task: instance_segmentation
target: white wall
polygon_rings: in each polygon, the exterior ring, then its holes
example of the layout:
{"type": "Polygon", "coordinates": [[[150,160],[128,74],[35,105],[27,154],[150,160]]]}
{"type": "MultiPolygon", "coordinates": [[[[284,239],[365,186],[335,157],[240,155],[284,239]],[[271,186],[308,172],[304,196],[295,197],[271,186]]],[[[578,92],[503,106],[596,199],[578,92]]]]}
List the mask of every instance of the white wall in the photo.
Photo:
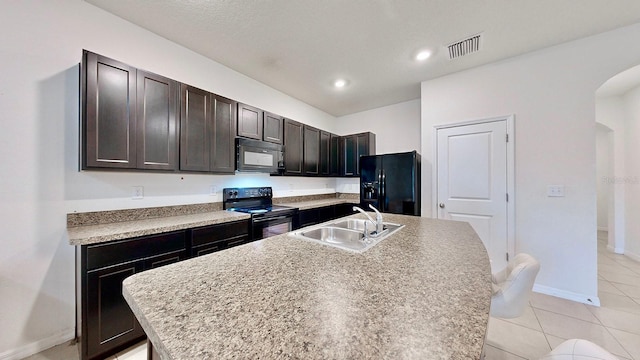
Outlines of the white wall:
{"type": "Polygon", "coordinates": [[[609,150],[612,146],[610,136],[613,135],[611,130],[602,124],[597,124],[596,129],[596,166],[597,200],[597,226],[598,230],[608,231],[609,211],[610,187],[609,182],[612,164],[612,151],[609,150]]]}
{"type": "MultiPolygon", "coordinates": [[[[376,153],[380,154],[411,151],[416,150],[421,153],[420,136],[420,99],[409,101],[361,112],[343,116],[337,118],[335,124],[335,130],[337,134],[344,135],[368,131],[376,133],[376,153]]],[[[336,179],[336,187],[338,191],[355,193],[359,193],[359,178],[354,178],[336,179]]]]}
{"type": "Polygon", "coordinates": [[[603,126],[611,130],[609,134],[610,152],[613,162],[609,164],[609,172],[605,178],[596,178],[599,184],[606,182],[609,190],[608,222],[608,249],[617,253],[624,253],[625,241],[625,186],[624,182],[625,174],[625,125],[627,116],[624,107],[624,101],[620,96],[596,97],[596,118],[597,126],[603,126]]]}
{"type": "Polygon", "coordinates": [[[337,118],[335,124],[335,130],[338,134],[343,135],[367,131],[370,131],[376,134],[376,153],[379,154],[399,152],[406,152],[414,150],[420,151],[420,99],[409,101],[348,115],[342,116],[337,118]]]}
{"type": "Polygon", "coordinates": [[[334,131],[334,117],[294,99],[79,0],[23,1],[3,2],[0,14],[0,63],[0,105],[3,129],[0,133],[0,153],[3,163],[0,171],[1,187],[2,250],[0,256],[0,359],[19,358],[74,337],[75,324],[74,247],[69,245],[66,233],[66,212],[210,201],[209,186],[216,185],[218,192],[225,186],[273,185],[278,196],[323,192],[336,185],[333,179],[272,178],[263,176],[225,176],[78,172],[79,71],[82,49],[86,49],[121,61],[330,131],[334,131]],[[130,200],[131,186],[145,186],[145,199],[141,201],[130,200]]]}
{"type": "Polygon", "coordinates": [[[626,227],[625,236],[624,253],[640,262],[640,221],[640,201],[640,164],[640,144],[638,140],[640,137],[640,86],[623,95],[623,100],[626,117],[625,128],[625,177],[621,180],[625,189],[625,221],[626,227]]]}
{"type": "Polygon", "coordinates": [[[624,28],[436,79],[423,82],[421,96],[423,175],[423,214],[431,214],[431,175],[429,166],[434,163],[433,142],[434,125],[515,114],[516,182],[515,196],[516,206],[516,252],[530,253],[540,261],[541,269],[536,281],[536,290],[585,302],[597,302],[595,118],[595,90],[613,75],[640,62],[640,48],[629,48],[628,39],[640,37],[640,24],[624,28]],[[561,198],[546,197],[547,186],[552,184],[565,185],[566,196],[561,198]]]}

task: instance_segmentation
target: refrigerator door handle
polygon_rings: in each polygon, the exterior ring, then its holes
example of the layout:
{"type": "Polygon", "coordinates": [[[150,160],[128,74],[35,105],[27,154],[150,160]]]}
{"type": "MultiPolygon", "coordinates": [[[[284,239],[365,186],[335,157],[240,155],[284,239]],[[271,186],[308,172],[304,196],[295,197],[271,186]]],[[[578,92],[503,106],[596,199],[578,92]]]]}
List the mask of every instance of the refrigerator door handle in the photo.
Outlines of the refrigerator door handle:
{"type": "Polygon", "coordinates": [[[377,180],[378,188],[378,192],[377,197],[379,202],[382,196],[382,170],[378,170],[378,177],[377,175],[378,181],[377,180]]]}
{"type": "Polygon", "coordinates": [[[386,175],[384,171],[385,170],[381,170],[381,179],[382,177],[381,184],[381,196],[383,203],[381,204],[380,204],[383,209],[385,208],[384,204],[387,202],[385,200],[384,202],[386,195],[386,175]]]}

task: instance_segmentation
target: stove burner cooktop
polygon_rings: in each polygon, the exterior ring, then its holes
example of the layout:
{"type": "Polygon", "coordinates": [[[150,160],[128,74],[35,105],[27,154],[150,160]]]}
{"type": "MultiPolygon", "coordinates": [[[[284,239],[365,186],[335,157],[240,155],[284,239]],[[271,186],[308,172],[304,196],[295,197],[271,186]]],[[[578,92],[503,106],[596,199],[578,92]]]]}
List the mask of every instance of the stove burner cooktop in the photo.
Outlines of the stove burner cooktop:
{"type": "Polygon", "coordinates": [[[274,205],[272,201],[273,191],[271,187],[261,187],[257,188],[227,188],[223,189],[223,209],[251,214],[253,218],[257,217],[264,218],[274,216],[279,216],[286,215],[292,212],[296,212],[298,208],[294,208],[278,205],[274,205]]]}
{"type": "Polygon", "coordinates": [[[252,214],[263,214],[273,212],[288,210],[292,210],[293,208],[283,206],[273,205],[268,206],[266,205],[262,207],[240,208],[231,208],[227,209],[227,210],[240,212],[252,214]]]}

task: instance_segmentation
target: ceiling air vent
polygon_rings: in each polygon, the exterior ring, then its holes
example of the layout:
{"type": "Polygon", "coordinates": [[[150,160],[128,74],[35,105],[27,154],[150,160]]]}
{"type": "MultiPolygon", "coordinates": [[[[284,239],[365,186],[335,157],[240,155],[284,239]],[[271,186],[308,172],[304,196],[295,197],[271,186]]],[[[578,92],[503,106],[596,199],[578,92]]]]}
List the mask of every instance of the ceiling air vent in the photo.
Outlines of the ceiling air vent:
{"type": "Polygon", "coordinates": [[[449,57],[450,60],[464,56],[468,54],[476,52],[480,50],[481,40],[481,33],[462,40],[448,45],[449,57]]]}

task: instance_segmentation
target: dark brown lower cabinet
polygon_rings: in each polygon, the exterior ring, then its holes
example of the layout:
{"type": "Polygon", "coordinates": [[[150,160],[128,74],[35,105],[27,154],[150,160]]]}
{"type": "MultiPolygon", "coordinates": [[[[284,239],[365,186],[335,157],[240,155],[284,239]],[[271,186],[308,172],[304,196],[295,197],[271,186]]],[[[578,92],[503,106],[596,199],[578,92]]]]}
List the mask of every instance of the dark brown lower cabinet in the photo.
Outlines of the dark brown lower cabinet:
{"type": "Polygon", "coordinates": [[[82,313],[81,356],[83,360],[105,358],[145,338],[144,332],[122,295],[122,281],[135,273],[186,259],[188,255],[186,231],[174,232],[98,244],[81,246],[81,309],[82,313]]]}
{"type": "Polygon", "coordinates": [[[355,204],[338,204],[323,207],[301,210],[300,209],[297,216],[294,220],[294,229],[297,229],[317,224],[349,215],[353,214],[355,212],[351,209],[355,204]]]}
{"type": "Polygon", "coordinates": [[[243,220],[234,222],[214,225],[196,228],[191,231],[191,256],[194,257],[203,255],[221,250],[246,243],[250,241],[249,233],[250,223],[248,220],[243,220]]]}
{"type": "Polygon", "coordinates": [[[81,310],[81,360],[104,359],[144,339],[145,334],[122,294],[122,283],[124,279],[139,272],[239,245],[250,241],[249,233],[250,221],[248,219],[197,228],[115,241],[81,246],[79,255],[81,310]]]}

